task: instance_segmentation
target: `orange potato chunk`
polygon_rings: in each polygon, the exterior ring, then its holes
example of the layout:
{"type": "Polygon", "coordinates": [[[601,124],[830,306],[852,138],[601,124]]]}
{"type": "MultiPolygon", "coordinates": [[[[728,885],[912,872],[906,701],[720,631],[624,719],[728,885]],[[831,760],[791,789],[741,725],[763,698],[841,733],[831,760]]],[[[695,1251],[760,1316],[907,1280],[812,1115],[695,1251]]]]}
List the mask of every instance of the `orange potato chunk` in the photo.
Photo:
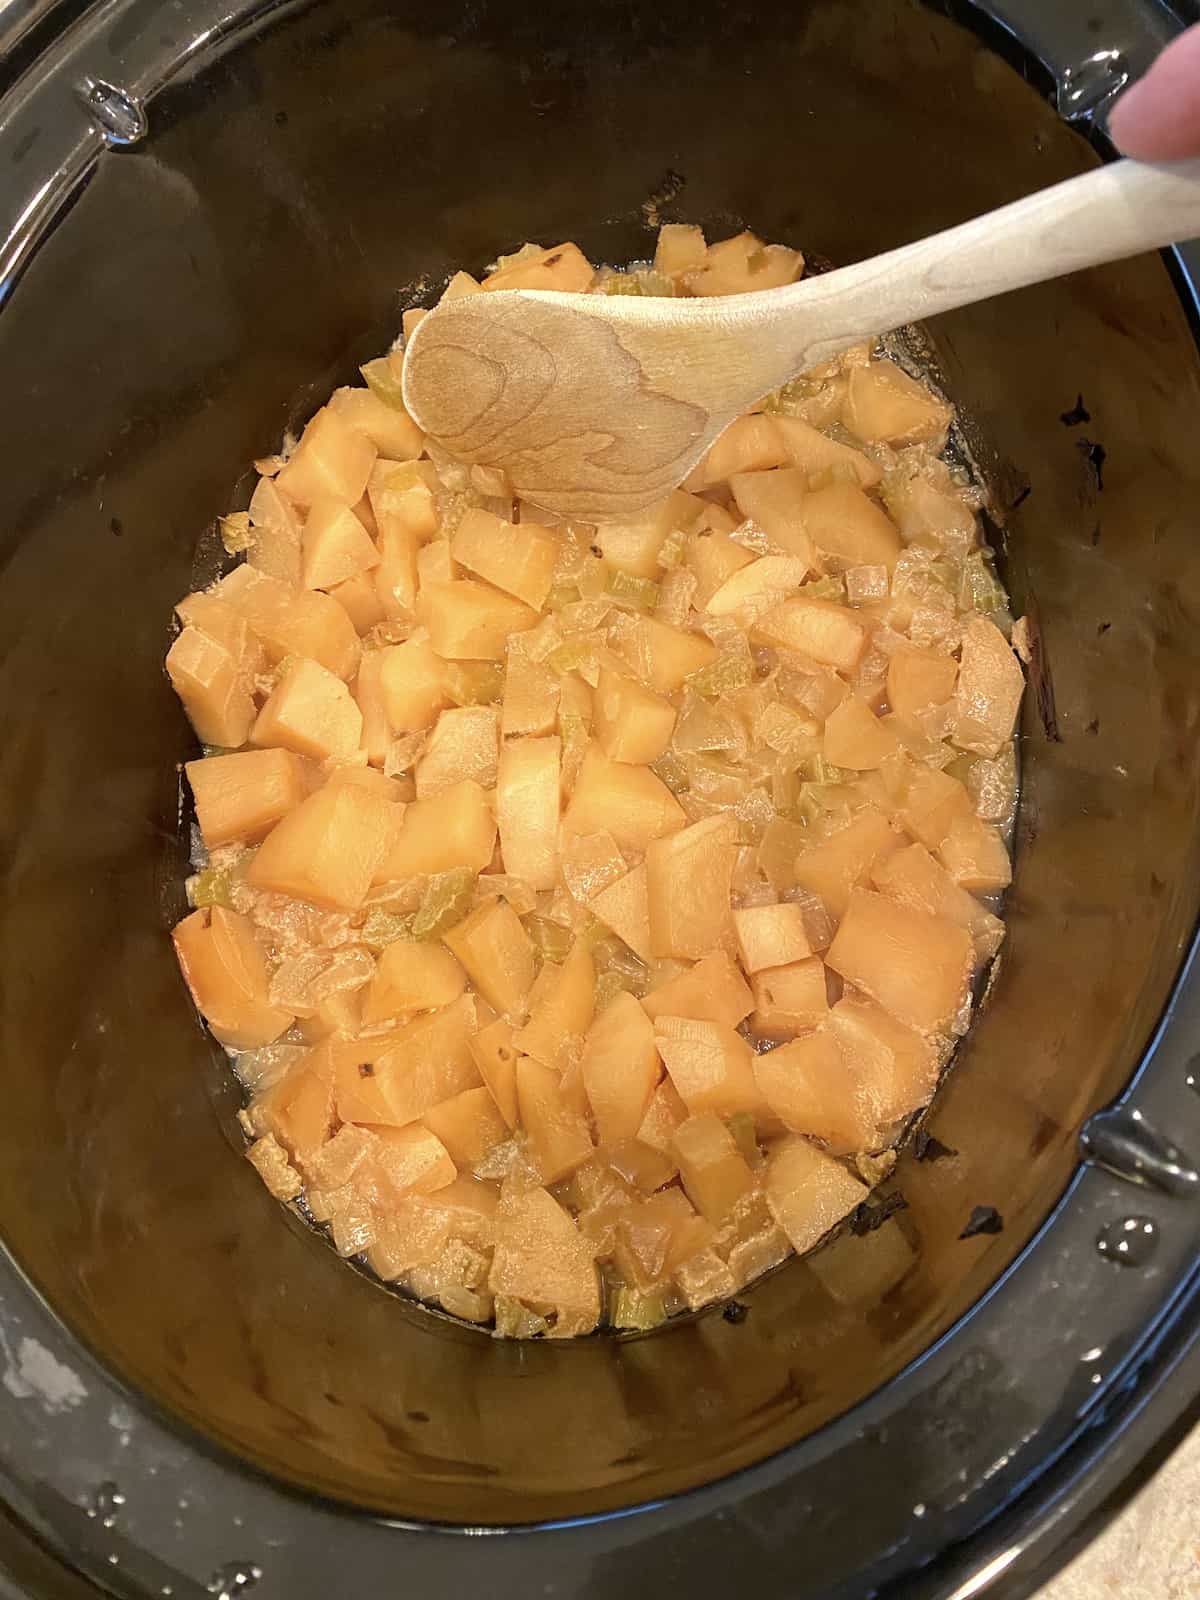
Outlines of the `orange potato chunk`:
{"type": "Polygon", "coordinates": [[[807,495],[800,508],[805,528],[818,551],[849,566],[880,565],[893,572],[902,547],[898,529],[877,502],[869,498],[857,484],[836,481],[807,495]]]}
{"type": "Polygon", "coordinates": [[[755,620],[753,635],[765,643],[796,651],[823,665],[848,673],[856,667],[866,648],[867,630],[856,612],[837,603],[796,597],[785,601],[755,620]]]}
{"type": "Polygon", "coordinates": [[[504,1190],[496,1217],[495,1249],[488,1279],[490,1292],[553,1308],[556,1321],[550,1331],[553,1336],[568,1336],[590,1332],[600,1318],[600,1288],[594,1255],[571,1217],[545,1189],[521,1190],[510,1187],[504,1190]]]}
{"type": "Polygon", "coordinates": [[[269,984],[265,964],[249,919],[223,907],[196,910],[177,924],[172,936],[179,965],[194,1001],[218,1041],[233,1049],[251,1049],[271,1043],[293,1023],[293,1014],[269,1004],[269,984]]]}
{"type": "Polygon", "coordinates": [[[234,659],[247,689],[253,690],[255,678],[267,669],[266,652],[244,617],[235,607],[212,592],[196,592],[187,596],[176,605],[175,610],[184,628],[193,628],[223,646],[234,659]]]}
{"type": "Polygon", "coordinates": [[[369,439],[381,456],[392,462],[402,462],[419,457],[424,447],[424,435],[416,423],[403,407],[393,402],[386,402],[368,388],[358,387],[344,387],[335,391],[329,402],[329,409],[337,414],[357,432],[369,439]]]}
{"type": "Polygon", "coordinates": [[[926,1104],[932,1097],[943,1060],[944,1046],[904,1025],[888,1012],[863,995],[848,991],[830,1011],[829,1026],[838,1040],[846,1065],[867,1095],[871,1113],[883,1129],[926,1104]]]}
{"type": "Polygon", "coordinates": [[[552,889],[557,881],[557,859],[561,766],[561,742],[559,737],[514,739],[506,742],[499,758],[496,798],[497,822],[505,871],[524,880],[536,891],[552,889]]]}
{"type": "Polygon", "coordinates": [[[691,535],[686,548],[685,560],[688,569],[698,581],[693,603],[699,608],[705,607],[708,601],[735,572],[751,564],[754,558],[751,552],[724,532],[701,531],[691,535]]]}
{"type": "Polygon", "coordinates": [[[590,911],[626,944],[644,962],[652,961],[649,920],[647,871],[643,863],[594,896],[589,903],[590,911]]]}
{"type": "Polygon", "coordinates": [[[715,616],[727,615],[747,626],[758,616],[780,604],[787,595],[801,584],[808,570],[808,563],[795,557],[768,555],[754,561],[728,578],[708,601],[705,610],[715,616]]]}
{"type": "Polygon", "coordinates": [[[942,440],[951,417],[950,406],[936,400],[926,387],[889,360],[877,360],[851,368],[841,416],[846,427],[864,441],[880,441],[896,446],[942,440]]]}
{"type": "Polygon", "coordinates": [[[450,552],[454,560],[478,576],[536,611],[540,611],[548,595],[558,554],[559,542],[550,529],[525,521],[515,525],[487,511],[473,508],[465,512],[450,540],[450,552]]]}
{"type": "Polygon", "coordinates": [[[645,846],[651,950],[657,955],[697,960],[724,943],[732,934],[730,891],[738,847],[738,824],[733,816],[724,814],[707,818],[664,838],[650,840],[645,846]]]}
{"type": "Polygon", "coordinates": [[[418,1124],[401,1127],[381,1127],[374,1130],[379,1142],[376,1164],[387,1185],[398,1194],[431,1194],[443,1190],[458,1179],[457,1169],[444,1144],[431,1130],[418,1124]]]}
{"type": "Polygon", "coordinates": [[[330,1074],[324,1062],[310,1054],[299,1061],[258,1100],[255,1109],[260,1125],[282,1145],[293,1159],[304,1165],[308,1165],[330,1138],[334,1119],[334,1097],[330,1074]]]}
{"type": "Polygon", "coordinates": [[[805,1254],[865,1199],[869,1191],[865,1185],[837,1161],[801,1137],[793,1135],[781,1140],[772,1150],[767,1167],[765,1187],[768,1208],[798,1254],[805,1254]]]}
{"type": "Polygon", "coordinates": [[[339,500],[323,496],[312,503],[303,531],[302,583],[306,588],[327,589],[379,565],[380,556],[369,534],[353,510],[339,500]]]}
{"type": "Polygon", "coordinates": [[[425,640],[414,638],[378,651],[380,689],[389,727],[396,734],[423,731],[432,726],[439,712],[450,705],[446,684],[446,664],[425,640]]]}
{"type": "Polygon", "coordinates": [[[739,417],[726,428],[713,444],[701,465],[700,478],[702,486],[711,486],[740,474],[763,471],[788,465],[791,460],[786,444],[774,424],[774,419],[761,413],[739,417]]]}
{"type": "Polygon", "coordinates": [[[302,518],[293,503],[279,491],[273,479],[261,478],[253,493],[248,510],[253,533],[253,541],[246,558],[249,565],[292,586],[300,586],[302,579],[302,518]]]}
{"type": "Polygon", "coordinates": [[[940,860],[956,884],[973,893],[990,893],[1004,889],[1011,883],[1012,871],[1009,854],[999,830],[975,816],[964,815],[955,818],[938,850],[940,860]]]}
{"type": "Polygon", "coordinates": [[[798,904],[786,902],[738,909],[733,915],[738,947],[743,967],[748,974],[801,961],[813,954],[804,911],[798,904]]]}
{"type": "Polygon", "coordinates": [[[804,257],[800,252],[778,244],[765,244],[752,233],[747,231],[708,246],[703,265],[687,275],[684,281],[688,292],[701,296],[735,294],[784,286],[796,280],[804,271],[804,257]]]}
{"type": "Polygon", "coordinates": [[[354,697],[363,718],[361,742],[369,763],[376,767],[382,767],[391,747],[392,733],[386,712],[382,688],[382,650],[367,650],[363,654],[354,683],[354,697]]]}
{"type": "Polygon", "coordinates": [[[362,905],[395,830],[393,805],[359,786],[341,785],[318,790],[281,820],[264,839],[247,872],[247,880],[254,887],[346,911],[356,910],[362,905]]]}
{"type": "Polygon", "coordinates": [[[900,847],[902,840],[883,813],[873,806],[866,806],[855,813],[847,825],[821,842],[801,852],[796,861],[795,876],[800,886],[819,896],[834,917],[841,918],[845,913],[854,886],[865,883],[874,861],[900,847]]]}
{"type": "Polygon", "coordinates": [[[531,660],[510,640],[501,709],[501,735],[544,735],[552,733],[556,728],[561,689],[559,677],[548,666],[531,660]]]}
{"type": "Polygon", "coordinates": [[[466,1090],[430,1108],[425,1114],[424,1124],[442,1142],[457,1168],[470,1168],[480,1161],[492,1147],[508,1138],[508,1128],[489,1090],[485,1086],[466,1090]]]}
{"type": "Polygon", "coordinates": [[[954,696],[958,673],[958,665],[954,658],[930,650],[906,647],[893,653],[889,661],[886,683],[887,700],[892,711],[910,719],[932,706],[942,706],[954,696]]]}
{"type": "Polygon", "coordinates": [[[834,1032],[821,1028],[755,1057],[755,1077],[769,1107],[789,1131],[819,1138],[833,1154],[848,1154],[877,1148],[880,1142],[873,1099],[848,1066],[834,1032]]]}
{"type": "Polygon", "coordinates": [[[485,291],[520,289],[556,290],[562,292],[583,292],[589,287],[594,276],[594,268],[575,244],[570,242],[550,247],[527,246],[512,259],[483,279],[480,288],[485,291]]]}
{"type": "Polygon", "coordinates": [[[528,1023],[515,1034],[514,1044],[519,1051],[561,1071],[579,1051],[583,1037],[592,1025],[594,1011],[595,971],[591,953],[584,944],[576,942],[561,968],[547,962],[539,975],[537,996],[531,997],[528,1023]]]}
{"type": "Polygon", "coordinates": [[[185,769],[192,791],[202,837],[209,850],[237,841],[253,842],[263,837],[285,816],[304,800],[308,792],[302,764],[294,755],[281,749],[232,753],[187,763],[185,769]]]}
{"type": "Polygon", "coordinates": [[[519,1117],[516,1083],[516,1065],[518,1053],[514,1043],[514,1028],[505,1018],[497,1018],[471,1037],[469,1043],[475,1063],[509,1130],[517,1128],[519,1117]]]}
{"type": "Polygon", "coordinates": [[[520,601],[486,584],[470,579],[463,579],[445,583],[432,583],[422,588],[418,610],[429,632],[431,645],[438,655],[451,660],[503,660],[509,635],[532,628],[538,620],[536,612],[520,601]]]}
{"type": "Polygon", "coordinates": [[[633,673],[660,694],[669,695],[681,688],[687,677],[716,661],[718,649],[708,638],[647,617],[637,617],[633,622],[628,636],[621,641],[620,647],[633,673]]]}
{"type": "Polygon", "coordinates": [[[682,828],[687,818],[667,786],[648,767],[628,765],[610,760],[597,744],[589,746],[561,823],[566,833],[585,834],[608,832],[622,849],[644,851],[650,841],[682,828]]]}
{"type": "Polygon", "coordinates": [[[327,592],[346,612],[353,626],[360,636],[367,633],[385,619],[385,614],[372,574],[364,571],[330,586],[327,592]]]}
{"type": "Polygon", "coordinates": [[[946,837],[956,818],[973,814],[974,809],[968,792],[963,783],[944,772],[919,764],[905,773],[897,795],[897,814],[908,832],[931,850],[936,850],[946,837]]]}
{"type": "Polygon", "coordinates": [[[1000,630],[985,618],[975,617],[964,627],[956,701],[956,724],[951,739],[958,748],[994,757],[1011,737],[1024,688],[1024,676],[1016,657],[1000,630]]]}
{"type": "Polygon", "coordinates": [[[828,1009],[825,969],[820,957],[814,956],[757,972],[752,981],[755,1010],[750,1025],[758,1038],[790,1038],[797,1033],[817,1026],[822,1022],[828,1009]]]}
{"type": "Polygon", "coordinates": [[[668,747],[676,720],[676,711],[669,701],[632,679],[602,666],[595,696],[594,730],[601,748],[609,760],[634,765],[647,765],[658,759],[668,747]]]}
{"type": "Polygon", "coordinates": [[[661,1153],[669,1153],[672,1139],[676,1129],[688,1116],[687,1108],[668,1075],[659,1080],[637,1134],[638,1141],[661,1153]]]}
{"type": "Polygon", "coordinates": [[[1004,934],[1003,924],[950,876],[949,871],[919,843],[914,843],[874,862],[871,871],[872,882],[881,892],[915,909],[942,917],[969,930],[980,959],[987,959],[998,949],[1004,934]]]}
{"type": "Polygon", "coordinates": [[[470,779],[486,790],[496,785],[499,756],[498,712],[493,705],[469,705],[442,710],[414,770],[416,792],[418,799],[426,799],[452,788],[461,780],[470,779]]]}
{"type": "Polygon", "coordinates": [[[635,996],[620,990],[587,1031],[581,1063],[582,1077],[602,1147],[637,1138],[648,1112],[661,1072],[661,1062],[655,1045],[654,1026],[635,996]]]}
{"type": "Polygon", "coordinates": [[[245,743],[255,716],[255,706],[237,659],[218,641],[194,627],[185,627],[172,644],[166,658],[166,671],[201,742],[235,748],[245,743]]]}
{"type": "Polygon", "coordinates": [[[753,1050],[743,1037],[725,1024],[688,1018],[660,1016],[655,1021],[656,1045],[673,1083],[692,1115],[710,1110],[720,1116],[730,1116],[740,1111],[759,1112],[764,1105],[753,1074],[753,1050]]]}
{"type": "Polygon", "coordinates": [[[678,224],[663,224],[659,230],[653,264],[655,272],[667,277],[674,278],[703,267],[706,260],[706,245],[702,229],[694,225],[678,224]]]}
{"type": "Polygon", "coordinates": [[[881,470],[863,453],[832,439],[801,419],[777,414],[770,419],[779,435],[784,451],[784,459],[777,464],[798,467],[810,478],[819,473],[828,471],[855,477],[860,488],[868,488],[879,482],[881,470]]]}
{"type": "Polygon", "coordinates": [[[593,1144],[585,1118],[565,1101],[559,1072],[524,1055],[517,1061],[516,1076],[520,1121],[527,1134],[533,1159],[544,1184],[552,1184],[567,1176],[593,1155],[593,1144]]]}
{"type": "Polygon", "coordinates": [[[258,747],[286,749],[315,760],[348,760],[359,750],[364,717],[344,681],[315,661],[298,657],[284,669],[256,719],[249,740],[258,747]]]}
{"type": "Polygon", "coordinates": [[[662,1016],[682,1016],[721,1023],[734,1028],[749,1015],[754,1003],[752,994],[741,972],[725,951],[719,951],[705,956],[688,970],[652,989],[642,1002],[645,1012],[652,1020],[662,1016]]]}
{"type": "Polygon", "coordinates": [[[682,490],[677,490],[632,520],[601,524],[595,531],[595,544],[610,567],[637,577],[655,580],[661,576],[658,561],[659,553],[670,534],[678,528],[685,529],[693,525],[705,508],[704,502],[682,490]]]}
{"type": "Polygon", "coordinates": [[[243,564],[221,581],[212,592],[242,615],[263,645],[269,660],[276,664],[288,655],[310,657],[346,681],[355,675],[361,654],[360,641],[344,609],[328,595],[318,590],[298,590],[243,564]]]}
{"type": "Polygon", "coordinates": [[[443,939],[466,969],[472,981],[487,1002],[502,1014],[523,1015],[534,977],[533,947],[519,919],[505,900],[495,896],[479,906],[462,921],[443,935],[443,939]]]}
{"type": "Polygon", "coordinates": [[[856,985],[903,1022],[923,1033],[949,1032],[968,995],[968,986],[975,963],[974,945],[967,931],[941,918],[911,909],[872,891],[857,889],[853,893],[825,961],[848,982],[856,985]]]}
{"type": "Polygon", "coordinates": [[[754,1188],[754,1177],[724,1123],[710,1112],[690,1117],[678,1126],[672,1140],[672,1151],[677,1162],[684,1191],[702,1217],[715,1225],[723,1223],[739,1200],[754,1188]]]}
{"type": "Polygon", "coordinates": [[[898,749],[897,735],[878,718],[867,703],[856,695],[848,694],[826,719],[823,740],[824,756],[830,763],[856,771],[865,771],[878,768],[884,760],[898,749]]]}
{"type": "Polygon", "coordinates": [[[413,549],[433,538],[438,529],[438,509],[437,496],[440,485],[436,469],[430,461],[409,461],[399,462],[384,460],[375,464],[368,483],[367,497],[377,524],[379,537],[407,535],[406,547],[413,549]]]}
{"type": "MultiPolygon", "coordinates": [[[[480,1078],[468,1043],[478,1021],[473,997],[465,995],[444,1008],[424,1014],[391,1032],[387,1046],[374,1056],[368,1078],[374,1077],[384,1111],[372,1120],[399,1127],[421,1119],[430,1108],[470,1088],[479,1087],[480,1078]]],[[[338,1086],[340,1115],[342,1084],[353,1091],[355,1073],[362,1082],[360,1066],[346,1067],[344,1054],[339,1061],[338,1086]]]]}
{"type": "Polygon", "coordinates": [[[386,850],[376,870],[374,882],[382,883],[464,867],[479,873],[491,862],[496,840],[496,824],[487,796],[477,783],[465,778],[462,782],[430,799],[417,800],[408,805],[398,828],[394,829],[386,850]]]}
{"type": "Polygon", "coordinates": [[[805,521],[803,505],[808,493],[806,473],[796,467],[785,466],[776,470],[736,473],[730,477],[730,486],[739,512],[761,528],[770,540],[792,558],[800,560],[810,569],[815,563],[815,549],[805,521]]]}
{"type": "Polygon", "coordinates": [[[366,994],[363,1013],[363,1023],[370,1024],[406,1012],[434,1009],[449,1005],[464,992],[466,980],[463,970],[452,954],[441,946],[423,942],[399,940],[384,948],[366,994]]]}
{"type": "Polygon", "coordinates": [[[275,480],[277,489],[297,505],[307,508],[324,495],[330,496],[351,507],[362,498],[378,452],[374,444],[351,426],[341,414],[327,406],[318,411],[307,425],[295,450],[275,480]]]}

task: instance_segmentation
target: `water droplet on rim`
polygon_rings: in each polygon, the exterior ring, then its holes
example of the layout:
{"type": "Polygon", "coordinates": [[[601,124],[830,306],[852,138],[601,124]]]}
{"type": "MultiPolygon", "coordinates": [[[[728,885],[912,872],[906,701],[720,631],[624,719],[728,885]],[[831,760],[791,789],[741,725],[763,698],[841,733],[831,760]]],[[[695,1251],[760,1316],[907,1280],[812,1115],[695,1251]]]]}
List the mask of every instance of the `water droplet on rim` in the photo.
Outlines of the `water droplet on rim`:
{"type": "Polygon", "coordinates": [[[207,1591],[219,1600],[236,1600],[259,1582],[263,1575],[262,1569],[256,1563],[232,1561],[214,1571],[206,1586],[207,1591]]]}
{"type": "Polygon", "coordinates": [[[144,109],[136,97],[124,89],[105,81],[87,78],[76,88],[76,95],[108,143],[121,146],[137,143],[147,134],[148,126],[144,109]]]}
{"type": "Polygon", "coordinates": [[[1158,1228],[1152,1219],[1144,1216],[1131,1216],[1109,1224],[1100,1234],[1096,1243],[1097,1250],[1105,1258],[1123,1266],[1138,1267],[1147,1264],[1154,1253],[1158,1238],[1158,1228]]]}

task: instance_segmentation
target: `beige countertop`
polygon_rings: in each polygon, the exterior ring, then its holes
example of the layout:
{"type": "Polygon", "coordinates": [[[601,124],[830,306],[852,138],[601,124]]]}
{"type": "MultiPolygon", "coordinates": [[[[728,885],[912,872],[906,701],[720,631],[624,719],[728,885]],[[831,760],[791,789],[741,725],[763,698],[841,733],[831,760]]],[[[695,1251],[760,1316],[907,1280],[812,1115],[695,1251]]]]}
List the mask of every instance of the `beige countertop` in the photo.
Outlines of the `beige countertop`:
{"type": "Polygon", "coordinates": [[[1180,1600],[1200,1600],[1200,1432],[1197,1428],[1172,1455],[1115,1520],[1038,1595],[1037,1600],[1180,1600]]]}

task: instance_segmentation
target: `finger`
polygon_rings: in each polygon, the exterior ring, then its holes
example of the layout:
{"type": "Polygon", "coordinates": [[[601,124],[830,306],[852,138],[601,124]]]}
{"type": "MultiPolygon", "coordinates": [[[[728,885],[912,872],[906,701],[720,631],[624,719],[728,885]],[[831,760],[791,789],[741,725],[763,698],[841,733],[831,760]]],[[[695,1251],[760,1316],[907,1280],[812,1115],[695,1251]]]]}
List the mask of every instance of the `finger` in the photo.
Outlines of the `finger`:
{"type": "Polygon", "coordinates": [[[1171,160],[1200,155],[1200,24],[1185,31],[1160,54],[1147,73],[1118,99],[1109,119],[1109,133],[1124,154],[1143,160],[1171,160]]]}

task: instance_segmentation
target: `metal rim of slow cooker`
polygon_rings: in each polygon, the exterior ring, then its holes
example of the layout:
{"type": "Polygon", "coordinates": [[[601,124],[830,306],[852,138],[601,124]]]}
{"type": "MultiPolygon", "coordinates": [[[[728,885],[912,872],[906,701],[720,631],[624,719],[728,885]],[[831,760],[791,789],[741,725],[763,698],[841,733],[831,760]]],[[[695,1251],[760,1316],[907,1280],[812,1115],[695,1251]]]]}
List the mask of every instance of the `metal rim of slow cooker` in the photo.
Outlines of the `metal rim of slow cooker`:
{"type": "MultiPolygon", "coordinates": [[[[1119,1505],[1196,1416],[1200,1399],[1200,1272],[1179,1187],[1139,1187],[1135,1206],[1160,1232],[1160,1295],[1141,1285],[1139,1331],[1075,1411],[1074,1421],[1024,1478],[997,1469],[939,1518],[913,1521],[913,1537],[856,1578],[856,1593],[963,1600],[1003,1585],[1006,1596],[1028,1595],[1119,1505]]],[[[0,8],[0,40],[9,92],[0,106],[2,135],[44,172],[47,156],[22,137],[32,107],[56,133],[58,185],[30,197],[25,163],[18,157],[0,181],[0,303],[70,196],[105,150],[140,139],[146,101],[199,52],[232,43],[243,23],[288,4],[193,5],[187,35],[143,61],[105,47],[113,21],[139,9],[146,0],[11,0],[0,8]]],[[[323,1555],[329,1572],[344,1575],[351,1554],[371,1593],[402,1558],[393,1540],[427,1539],[429,1532],[298,1496],[200,1440],[126,1390],[69,1334],[12,1262],[0,1259],[0,1339],[6,1356],[27,1346],[57,1353],[69,1378],[86,1371],[86,1403],[39,1415],[40,1444],[69,1459],[73,1440],[105,1438],[131,1468],[136,1452],[181,1493],[192,1488],[242,1512],[234,1521],[257,1548],[275,1525],[323,1555]]],[[[882,1438],[898,1398],[922,1373],[927,1391],[939,1368],[948,1374],[969,1326],[976,1351],[1022,1327],[1039,1283],[1047,1293],[1067,1263],[1092,1250],[1099,1226],[1135,1208],[1130,1186],[1144,1175],[1103,1169],[1095,1141],[1063,1197],[1027,1248],[969,1314],[908,1369],[828,1428],[771,1459],[669,1502],[553,1528],[553,1541],[569,1566],[623,1548],[635,1574],[638,1543],[713,1513],[753,1526],[755,1498],[788,1485],[804,1455],[853,1439],[882,1438]]],[[[1056,102],[1060,113],[1107,154],[1103,116],[1121,82],[1139,73],[1166,38],[1197,16],[1192,3],[1148,7],[1139,0],[1103,0],[1093,8],[1097,29],[1085,39],[1079,16],[1029,0],[930,0],[935,8],[969,25],[1056,102]]],[[[1,1592],[20,1597],[32,1557],[84,1574],[111,1592],[119,1580],[112,1555],[81,1547],[77,1508],[48,1503],[13,1467],[30,1442],[13,1436],[22,1398],[10,1384],[1,1415],[9,1430],[0,1446],[0,1489],[8,1512],[10,1549],[28,1545],[26,1558],[0,1552],[1,1592]]],[[[1162,1021],[1118,1104],[1123,1116],[1155,1128],[1195,1125],[1196,1098],[1188,1084],[1200,1067],[1189,1041],[1200,1037],[1200,994],[1193,943],[1162,1021]]],[[[126,1561],[123,1571],[141,1587],[117,1592],[171,1592],[170,1577],[204,1583],[212,1569],[202,1548],[190,1548],[167,1568],[158,1556],[126,1561]]],[[[1172,251],[1168,260],[1194,326],[1200,325],[1200,247],[1172,251]]],[[[474,1539],[438,1540],[451,1587],[468,1582],[474,1539]]],[[[1103,1324],[1107,1282],[1096,1273],[1091,1286],[1103,1324]]],[[[245,1548],[244,1572],[254,1581],[259,1567],[245,1548]]],[[[1126,1307],[1140,1286],[1124,1283],[1126,1307]]],[[[539,1530],[512,1530],[524,1542],[539,1530]]],[[[454,1529],[460,1535],[504,1530],[454,1529]]]]}

